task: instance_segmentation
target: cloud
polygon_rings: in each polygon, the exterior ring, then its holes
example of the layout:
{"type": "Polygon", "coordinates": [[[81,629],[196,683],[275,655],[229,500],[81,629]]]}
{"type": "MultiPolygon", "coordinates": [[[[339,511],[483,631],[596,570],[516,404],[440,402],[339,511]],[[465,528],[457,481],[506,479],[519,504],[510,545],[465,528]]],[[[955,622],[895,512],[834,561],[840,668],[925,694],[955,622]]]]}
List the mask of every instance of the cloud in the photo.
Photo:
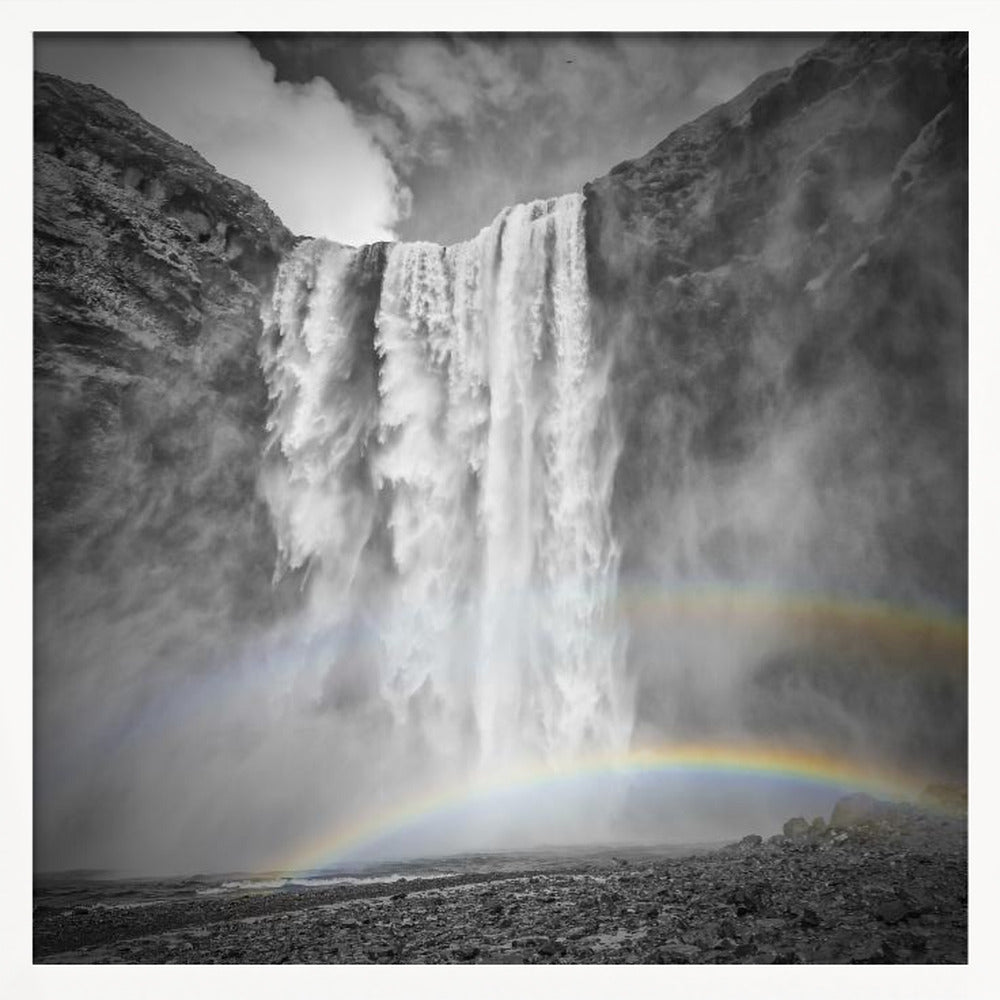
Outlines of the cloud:
{"type": "Polygon", "coordinates": [[[452,44],[436,39],[416,38],[398,50],[398,58],[387,59],[385,68],[371,78],[370,85],[384,106],[404,118],[412,132],[455,121],[470,123],[481,113],[494,109],[510,110],[521,105],[528,94],[527,83],[512,63],[512,52],[508,50],[492,50],[475,41],[461,39],[452,44]]]}
{"type": "Polygon", "coordinates": [[[355,244],[395,238],[394,228],[407,211],[409,198],[387,156],[327,80],[318,77],[306,83],[276,82],[273,69],[242,36],[135,36],[37,35],[35,68],[106,89],[153,123],[203,154],[218,170],[254,188],[294,232],[355,244]]]}
{"type": "Polygon", "coordinates": [[[578,190],[622,160],[643,155],[678,126],[730,98],[764,72],[787,65],[819,42],[819,37],[726,35],[506,35],[315,36],[255,35],[252,43],[277,67],[279,78],[306,81],[319,77],[329,80],[383,149],[413,195],[412,213],[399,223],[401,238],[453,242],[471,237],[506,205],[578,190]]]}

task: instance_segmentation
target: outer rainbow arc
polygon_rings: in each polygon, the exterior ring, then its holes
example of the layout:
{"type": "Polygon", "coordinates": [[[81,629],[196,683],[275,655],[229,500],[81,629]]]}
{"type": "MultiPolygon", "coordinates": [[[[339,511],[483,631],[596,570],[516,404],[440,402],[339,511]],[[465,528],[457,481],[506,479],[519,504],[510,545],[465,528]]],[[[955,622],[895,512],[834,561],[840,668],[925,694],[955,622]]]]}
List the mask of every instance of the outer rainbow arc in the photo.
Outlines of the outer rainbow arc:
{"type": "MultiPolygon", "coordinates": [[[[873,766],[851,758],[814,751],[770,747],[759,744],[712,744],[703,742],[637,748],[627,752],[595,755],[547,765],[536,764],[422,794],[398,807],[369,815],[303,847],[290,863],[276,865],[273,870],[302,870],[319,867],[354,847],[438,812],[501,793],[586,776],[675,772],[729,774],[796,779],[837,788],[866,791],[890,798],[915,798],[926,785],[926,779],[897,770],[873,766]]],[[[776,593],[763,588],[740,588],[706,585],[672,590],[661,586],[624,588],[615,604],[619,612],[632,619],[655,615],[669,620],[730,620],[737,623],[784,623],[811,628],[847,630],[863,635],[927,645],[949,651],[944,669],[965,671],[968,635],[967,622],[961,616],[902,607],[879,601],[860,601],[816,595],[776,593]]]]}
{"type": "Polygon", "coordinates": [[[967,622],[962,616],[943,612],[909,608],[874,600],[863,601],[809,594],[790,594],[753,587],[739,588],[706,585],[678,588],[632,586],[625,589],[617,601],[617,608],[628,618],[645,618],[649,616],[698,621],[704,618],[749,622],[784,621],[823,627],[851,628],[859,633],[931,640],[960,648],[967,644],[968,634],[967,622]]]}
{"type": "Polygon", "coordinates": [[[927,784],[926,777],[882,767],[875,767],[852,759],[814,751],[769,747],[757,744],[691,744],[645,747],[622,753],[584,757],[560,764],[520,768],[477,782],[463,783],[417,797],[399,807],[368,816],[302,848],[294,858],[273,866],[274,871],[307,871],[332,863],[352,848],[445,810],[475,802],[500,793],[547,785],[573,778],[620,774],[624,776],[655,773],[711,773],[799,780],[846,790],[863,791],[892,799],[915,799],[927,784]]]}

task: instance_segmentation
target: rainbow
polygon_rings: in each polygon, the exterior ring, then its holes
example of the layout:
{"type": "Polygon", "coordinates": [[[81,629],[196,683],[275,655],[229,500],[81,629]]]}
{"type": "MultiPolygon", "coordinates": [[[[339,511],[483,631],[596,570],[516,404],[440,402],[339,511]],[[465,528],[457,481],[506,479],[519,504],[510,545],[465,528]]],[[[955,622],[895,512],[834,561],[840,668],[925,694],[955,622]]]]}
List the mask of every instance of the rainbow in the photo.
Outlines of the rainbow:
{"type": "Polygon", "coordinates": [[[799,781],[846,791],[861,791],[892,800],[916,800],[928,783],[925,777],[818,751],[745,744],[717,744],[691,743],[639,748],[624,753],[597,755],[541,766],[536,764],[502,773],[488,779],[463,783],[419,795],[390,809],[371,814],[344,825],[304,846],[293,856],[270,868],[275,871],[302,872],[333,864],[353,850],[380,837],[405,830],[415,823],[456,808],[485,803],[502,793],[557,786],[563,782],[583,778],[661,774],[714,775],[799,781]]]}
{"type": "Polygon", "coordinates": [[[853,600],[837,597],[804,593],[792,594],[752,587],[699,586],[671,589],[665,586],[639,586],[624,587],[617,601],[617,610],[630,625],[674,625],[772,629],[776,628],[839,640],[848,636],[908,650],[919,649],[924,654],[940,654],[945,669],[964,669],[969,627],[964,617],[940,611],[904,607],[876,600],[853,600]]]}
{"type": "MultiPolygon", "coordinates": [[[[760,586],[690,585],[675,588],[649,581],[621,588],[613,610],[629,628],[694,627],[714,630],[737,629],[742,643],[748,630],[761,629],[768,638],[778,630],[785,636],[795,633],[840,644],[846,636],[871,641],[888,654],[880,663],[884,668],[921,666],[962,678],[967,670],[968,628],[965,618],[927,609],[907,608],[873,600],[855,601],[836,596],[775,591],[760,586]]],[[[149,737],[156,729],[175,725],[196,706],[245,694],[248,682],[279,680],[300,668],[313,649],[322,649],[328,660],[351,652],[356,644],[370,637],[357,629],[339,626],[308,634],[303,644],[280,641],[261,654],[238,656],[211,669],[188,673],[183,681],[148,700],[135,721],[103,736],[108,753],[119,752],[130,742],[149,737]]],[[[364,626],[370,634],[378,634],[377,618],[364,626]]],[[[67,782],[77,781],[77,773],[68,769],[63,776],[67,782]]]]}

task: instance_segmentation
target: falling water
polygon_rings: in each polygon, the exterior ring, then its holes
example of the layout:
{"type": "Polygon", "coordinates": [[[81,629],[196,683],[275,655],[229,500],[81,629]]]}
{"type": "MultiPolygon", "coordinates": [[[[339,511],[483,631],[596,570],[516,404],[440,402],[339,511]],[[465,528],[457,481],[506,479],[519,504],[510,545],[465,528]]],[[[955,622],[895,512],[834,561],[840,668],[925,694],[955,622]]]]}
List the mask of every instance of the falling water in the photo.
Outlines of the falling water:
{"type": "Polygon", "coordinates": [[[570,195],[506,209],[473,240],[448,247],[427,243],[395,244],[388,249],[374,323],[359,321],[358,283],[372,255],[315,239],[299,246],[283,265],[267,321],[262,356],[271,398],[271,457],[262,480],[285,568],[308,567],[332,617],[358,598],[358,572],[383,539],[391,567],[378,586],[379,690],[400,725],[424,720],[440,740],[472,740],[482,763],[491,765],[526,756],[549,759],[589,749],[614,749],[627,743],[632,720],[623,675],[623,644],[612,613],[620,555],[610,527],[609,506],[618,445],[607,402],[608,352],[591,334],[581,196],[570,195]]]}
{"type": "Polygon", "coordinates": [[[375,420],[374,379],[350,299],[352,280],[358,272],[356,251],[319,240],[302,244],[280,269],[260,351],[271,404],[268,429],[275,436],[261,476],[261,489],[269,505],[279,547],[279,572],[317,562],[334,603],[346,600],[373,523],[373,503],[363,454],[375,420]]]}

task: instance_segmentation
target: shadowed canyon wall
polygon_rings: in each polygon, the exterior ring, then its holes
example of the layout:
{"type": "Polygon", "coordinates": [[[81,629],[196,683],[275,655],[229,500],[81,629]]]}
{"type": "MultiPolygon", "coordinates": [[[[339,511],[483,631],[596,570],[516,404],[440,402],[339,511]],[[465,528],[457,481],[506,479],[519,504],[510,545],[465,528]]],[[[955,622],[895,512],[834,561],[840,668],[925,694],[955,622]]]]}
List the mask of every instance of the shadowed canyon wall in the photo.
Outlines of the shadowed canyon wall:
{"type": "Polygon", "coordinates": [[[96,88],[36,73],[35,91],[34,302],[34,616],[37,828],[45,836],[86,843],[106,835],[104,811],[119,817],[147,799],[131,741],[146,729],[146,707],[196,674],[210,670],[215,649],[229,645],[234,634],[275,615],[290,591],[272,588],[275,543],[265,508],[255,490],[264,443],[267,396],[258,358],[261,301],[292,236],[252,190],[218,175],[204,159],[96,88]]]}
{"type": "Polygon", "coordinates": [[[839,36],[668,137],[644,157],[620,164],[586,188],[591,284],[599,324],[616,345],[615,406],[625,436],[615,495],[616,528],[624,546],[623,572],[638,588],[711,594],[711,615],[672,615],[665,599],[665,629],[635,622],[630,661],[641,682],[638,703],[652,729],[699,731],[732,724],[769,733],[785,724],[848,743],[875,743],[882,752],[923,752],[961,768],[965,752],[965,688],[953,678],[964,668],[964,652],[918,621],[861,625],[873,599],[925,615],[964,614],[967,596],[967,43],[966,36],[839,36]],[[820,604],[757,614],[749,607],[763,593],[795,594],[820,604]],[[918,695],[910,683],[920,661],[933,664],[919,681],[934,693],[918,695]],[[713,686],[733,694],[736,704],[711,695],[713,686]]]}

